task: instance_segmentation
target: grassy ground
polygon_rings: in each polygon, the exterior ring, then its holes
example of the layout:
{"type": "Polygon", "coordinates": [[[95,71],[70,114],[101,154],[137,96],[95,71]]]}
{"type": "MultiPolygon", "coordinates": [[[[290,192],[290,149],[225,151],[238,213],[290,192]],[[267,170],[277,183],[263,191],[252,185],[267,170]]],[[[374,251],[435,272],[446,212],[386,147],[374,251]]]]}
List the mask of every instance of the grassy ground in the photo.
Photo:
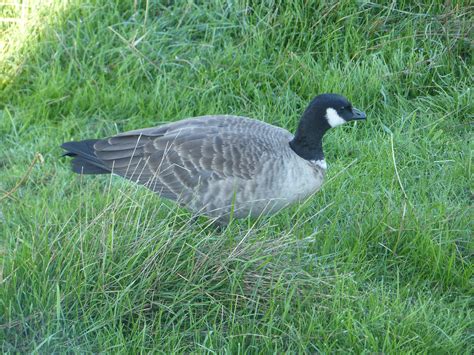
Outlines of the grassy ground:
{"type": "Polygon", "coordinates": [[[127,353],[142,350],[217,352],[385,352],[472,353],[472,163],[472,22],[473,8],[461,1],[392,2],[388,6],[366,1],[279,1],[85,1],[51,2],[35,10],[35,1],[1,5],[0,180],[0,343],[2,352],[97,352],[102,351],[127,353]],[[324,188],[304,204],[259,221],[238,221],[221,233],[208,227],[205,218],[192,225],[186,211],[118,178],[73,176],[58,146],[62,141],[105,136],[197,115],[221,113],[247,115],[293,130],[309,98],[323,92],[341,92],[369,114],[367,122],[331,130],[323,143],[330,168],[324,188]]]}

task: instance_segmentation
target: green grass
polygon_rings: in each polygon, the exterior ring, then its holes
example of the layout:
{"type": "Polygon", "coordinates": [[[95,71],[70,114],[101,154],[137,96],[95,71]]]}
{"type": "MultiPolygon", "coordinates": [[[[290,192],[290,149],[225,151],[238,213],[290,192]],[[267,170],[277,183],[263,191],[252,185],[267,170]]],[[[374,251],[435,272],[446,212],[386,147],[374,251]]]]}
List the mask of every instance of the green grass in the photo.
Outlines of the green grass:
{"type": "Polygon", "coordinates": [[[472,25],[473,9],[467,1],[384,2],[354,1],[256,1],[67,1],[29,10],[19,5],[0,5],[0,17],[23,20],[1,23],[0,92],[0,343],[2,352],[113,352],[128,353],[140,351],[262,353],[296,352],[473,353],[472,273],[472,199],[472,25]],[[367,122],[334,129],[325,137],[324,146],[329,167],[328,180],[321,191],[306,202],[267,219],[235,221],[223,233],[210,228],[205,218],[190,224],[189,213],[117,177],[82,177],[72,174],[59,146],[63,141],[104,136],[198,115],[224,113],[250,116],[294,131],[302,110],[314,95],[325,92],[340,92],[369,114],[367,122]]]}

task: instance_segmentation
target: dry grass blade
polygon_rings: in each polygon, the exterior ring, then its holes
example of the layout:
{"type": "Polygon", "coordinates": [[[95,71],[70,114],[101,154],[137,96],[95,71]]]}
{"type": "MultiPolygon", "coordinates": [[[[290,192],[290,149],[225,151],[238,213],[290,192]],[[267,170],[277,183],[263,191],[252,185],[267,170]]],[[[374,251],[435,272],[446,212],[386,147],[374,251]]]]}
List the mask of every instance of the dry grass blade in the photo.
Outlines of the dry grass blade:
{"type": "Polygon", "coordinates": [[[39,153],[35,153],[35,155],[28,168],[24,175],[20,178],[16,185],[10,190],[5,193],[1,196],[0,197],[0,202],[5,199],[10,198],[14,193],[19,188],[23,185],[28,178],[35,164],[38,162],[42,164],[44,163],[44,159],[42,155],[39,153]]]}

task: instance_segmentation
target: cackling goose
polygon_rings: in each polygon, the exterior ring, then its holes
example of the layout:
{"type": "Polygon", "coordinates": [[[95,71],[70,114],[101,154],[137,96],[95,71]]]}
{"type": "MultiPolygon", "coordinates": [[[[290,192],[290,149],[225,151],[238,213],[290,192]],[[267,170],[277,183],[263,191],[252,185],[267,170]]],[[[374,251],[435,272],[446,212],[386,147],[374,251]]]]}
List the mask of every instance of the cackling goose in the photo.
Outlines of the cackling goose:
{"type": "Polygon", "coordinates": [[[162,197],[176,201],[197,214],[203,214],[216,219],[221,224],[227,224],[231,215],[236,218],[274,213],[293,203],[304,199],[319,189],[324,179],[326,168],[322,146],[322,138],[326,131],[347,121],[365,119],[367,115],[353,107],[345,97],[334,94],[322,94],[313,99],[302,115],[295,135],[282,128],[256,120],[244,117],[224,115],[204,116],[187,119],[156,127],[125,132],[106,139],[94,139],[64,143],[65,155],[73,157],[72,164],[73,171],[80,174],[115,174],[144,185],[162,197]]]}

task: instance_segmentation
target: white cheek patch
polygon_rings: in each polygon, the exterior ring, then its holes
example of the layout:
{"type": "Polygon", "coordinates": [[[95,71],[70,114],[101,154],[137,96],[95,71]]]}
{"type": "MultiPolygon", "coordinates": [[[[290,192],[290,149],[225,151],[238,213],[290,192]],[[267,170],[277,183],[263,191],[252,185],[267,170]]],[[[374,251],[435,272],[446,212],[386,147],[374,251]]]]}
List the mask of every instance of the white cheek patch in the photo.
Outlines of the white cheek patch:
{"type": "Polygon", "coordinates": [[[330,126],[333,127],[341,125],[347,122],[340,116],[339,115],[335,109],[331,108],[327,108],[326,113],[326,118],[330,126]]]}

